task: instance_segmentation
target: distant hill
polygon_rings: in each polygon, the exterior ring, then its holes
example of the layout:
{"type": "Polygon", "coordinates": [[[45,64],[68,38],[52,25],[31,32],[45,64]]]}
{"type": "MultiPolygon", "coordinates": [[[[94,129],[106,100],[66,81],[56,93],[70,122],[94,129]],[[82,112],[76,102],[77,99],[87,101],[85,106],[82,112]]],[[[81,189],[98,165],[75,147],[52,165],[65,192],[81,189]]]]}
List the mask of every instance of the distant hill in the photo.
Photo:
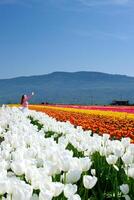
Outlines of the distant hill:
{"type": "Polygon", "coordinates": [[[36,103],[47,102],[54,103],[77,104],[109,104],[113,99],[120,100],[130,100],[131,103],[134,103],[134,77],[131,77],[123,75],[115,75],[97,72],[86,72],[83,71],[79,72],[73,72],[75,73],[67,72],[56,72],[49,74],[37,76],[21,77],[9,79],[0,79],[0,104],[7,103],[19,103],[21,95],[26,93],[27,95],[33,91],[35,92],[35,96],[31,99],[30,103],[36,103]]]}

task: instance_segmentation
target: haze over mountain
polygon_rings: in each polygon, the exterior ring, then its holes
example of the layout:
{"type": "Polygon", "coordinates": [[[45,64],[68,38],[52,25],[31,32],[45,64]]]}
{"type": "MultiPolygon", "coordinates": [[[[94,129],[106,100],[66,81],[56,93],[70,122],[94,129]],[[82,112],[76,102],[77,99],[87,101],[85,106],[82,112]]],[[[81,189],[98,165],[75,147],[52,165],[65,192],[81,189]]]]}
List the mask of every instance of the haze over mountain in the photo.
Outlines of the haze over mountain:
{"type": "Polygon", "coordinates": [[[20,77],[9,79],[0,79],[0,104],[15,103],[19,103],[22,94],[29,94],[33,91],[35,92],[35,96],[29,101],[32,103],[38,103],[45,102],[54,103],[77,104],[107,104],[111,103],[113,99],[120,100],[128,100],[132,103],[134,103],[134,77],[131,77],[123,75],[117,75],[109,74],[98,72],[89,72],[82,71],[78,72],[54,72],[50,74],[35,76],[24,77],[20,77]]]}

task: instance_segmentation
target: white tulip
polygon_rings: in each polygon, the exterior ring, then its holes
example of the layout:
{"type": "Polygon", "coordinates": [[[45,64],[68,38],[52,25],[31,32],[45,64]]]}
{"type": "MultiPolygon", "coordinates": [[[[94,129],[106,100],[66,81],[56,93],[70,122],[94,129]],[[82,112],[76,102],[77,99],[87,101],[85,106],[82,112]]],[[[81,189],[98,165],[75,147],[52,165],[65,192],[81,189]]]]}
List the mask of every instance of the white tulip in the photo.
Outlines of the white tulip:
{"type": "Polygon", "coordinates": [[[104,142],[104,144],[107,142],[110,137],[110,135],[105,133],[106,134],[103,134],[102,138],[104,142]]]}
{"type": "Polygon", "coordinates": [[[78,159],[80,160],[80,164],[82,169],[83,172],[84,170],[84,172],[89,170],[92,164],[91,159],[89,157],[86,157],[78,159]]]}
{"type": "Polygon", "coordinates": [[[121,141],[122,145],[123,143],[124,148],[126,148],[130,145],[131,139],[129,138],[122,138],[121,141]]]}
{"type": "Polygon", "coordinates": [[[12,199],[15,200],[19,200],[17,199],[22,200],[26,199],[25,193],[19,186],[19,184],[17,188],[17,186],[15,187],[13,192],[12,195],[12,199]]]}
{"type": "Polygon", "coordinates": [[[59,171],[59,166],[57,165],[58,164],[51,161],[51,162],[46,161],[45,164],[46,164],[46,168],[48,172],[48,175],[52,176],[53,175],[59,172],[60,170],[59,171]]]}
{"type": "Polygon", "coordinates": [[[54,182],[53,184],[54,188],[54,189],[53,193],[54,192],[53,196],[55,197],[59,196],[62,192],[64,188],[64,185],[62,183],[58,182],[54,182]]]}
{"type": "Polygon", "coordinates": [[[64,194],[66,198],[69,198],[73,196],[77,191],[77,185],[67,184],[66,184],[64,188],[64,194]]]}
{"type": "Polygon", "coordinates": [[[76,170],[69,170],[66,175],[66,183],[75,183],[80,179],[82,171],[80,170],[74,169],[76,170]]]}
{"type": "Polygon", "coordinates": [[[3,158],[3,159],[8,160],[12,159],[11,158],[10,150],[6,149],[2,151],[1,154],[3,158]]]}
{"type": "Polygon", "coordinates": [[[0,169],[7,170],[9,166],[8,162],[4,160],[3,159],[0,163],[0,169]]]}
{"type": "Polygon", "coordinates": [[[60,166],[62,171],[67,172],[70,168],[70,158],[65,156],[66,157],[62,157],[60,160],[60,166]]]}
{"type": "Polygon", "coordinates": [[[36,168],[32,166],[30,168],[30,166],[26,168],[25,171],[25,177],[28,182],[30,181],[31,182],[34,177],[35,180],[37,176],[38,179],[38,172],[37,168],[36,168]]]}
{"type": "Polygon", "coordinates": [[[131,151],[130,153],[129,151],[125,153],[122,157],[123,162],[127,165],[128,165],[132,163],[133,163],[134,157],[131,153],[131,151]]]}
{"type": "Polygon", "coordinates": [[[8,181],[6,180],[0,180],[0,195],[2,195],[6,193],[7,193],[9,185],[8,181]]]}
{"type": "Polygon", "coordinates": [[[129,188],[128,184],[122,184],[120,187],[121,192],[125,195],[129,193],[129,188]]]}
{"type": "Polygon", "coordinates": [[[134,167],[129,167],[128,170],[127,175],[132,178],[134,179],[134,167]]]}
{"type": "Polygon", "coordinates": [[[12,164],[11,162],[11,168],[13,172],[17,175],[19,175],[19,176],[24,174],[25,170],[25,165],[23,161],[18,161],[20,160],[16,161],[15,160],[12,164]]]}
{"type": "Polygon", "coordinates": [[[44,190],[46,191],[41,191],[39,195],[39,200],[52,200],[53,196],[50,192],[51,191],[44,190]]]}
{"type": "Polygon", "coordinates": [[[123,144],[122,146],[120,142],[116,145],[114,145],[113,150],[114,155],[118,157],[118,158],[122,156],[124,154],[124,150],[125,150],[123,146],[123,144]]]}
{"type": "Polygon", "coordinates": [[[109,165],[113,165],[116,164],[116,163],[118,159],[118,157],[114,155],[109,155],[106,159],[106,160],[109,165]]]}
{"type": "Polygon", "coordinates": [[[97,181],[97,177],[93,176],[85,175],[83,177],[83,183],[85,188],[87,189],[91,189],[96,185],[97,181]]]}
{"type": "Polygon", "coordinates": [[[74,195],[67,199],[70,200],[81,200],[81,197],[77,194],[74,195]]]}
{"type": "Polygon", "coordinates": [[[62,136],[62,138],[61,136],[58,140],[58,144],[64,147],[65,149],[68,144],[68,139],[62,136]]]}

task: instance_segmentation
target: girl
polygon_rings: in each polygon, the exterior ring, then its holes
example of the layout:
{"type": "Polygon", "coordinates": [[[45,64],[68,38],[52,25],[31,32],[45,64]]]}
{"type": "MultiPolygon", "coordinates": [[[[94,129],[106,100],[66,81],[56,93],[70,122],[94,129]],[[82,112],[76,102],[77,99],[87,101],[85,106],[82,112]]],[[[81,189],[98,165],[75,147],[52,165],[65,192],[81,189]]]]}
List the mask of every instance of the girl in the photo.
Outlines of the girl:
{"type": "Polygon", "coordinates": [[[22,107],[21,108],[22,111],[24,111],[28,109],[28,105],[29,105],[28,101],[34,94],[34,92],[31,92],[33,93],[29,96],[25,95],[27,94],[23,95],[22,94],[21,102],[22,103],[20,103],[22,107]]]}

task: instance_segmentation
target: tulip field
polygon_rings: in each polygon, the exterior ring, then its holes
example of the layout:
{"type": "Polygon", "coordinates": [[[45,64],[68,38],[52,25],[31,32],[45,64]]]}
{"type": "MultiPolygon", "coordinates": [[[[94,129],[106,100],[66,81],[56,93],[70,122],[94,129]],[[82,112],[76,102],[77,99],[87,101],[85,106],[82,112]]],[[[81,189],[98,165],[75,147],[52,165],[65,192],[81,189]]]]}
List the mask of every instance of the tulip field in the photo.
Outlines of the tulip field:
{"type": "Polygon", "coordinates": [[[50,116],[54,117],[55,118],[59,121],[70,121],[73,125],[77,126],[81,126],[84,130],[90,130],[94,133],[97,133],[101,135],[105,133],[106,133],[110,134],[111,138],[121,139],[123,137],[127,137],[131,138],[131,142],[133,142],[134,140],[134,107],[121,106],[121,107],[100,106],[69,106],[65,105],[47,106],[34,105],[32,106],[31,104],[30,109],[34,109],[39,111],[44,112],[50,116]]]}
{"type": "Polygon", "coordinates": [[[134,148],[132,132],[133,124],[133,115],[123,112],[116,112],[78,108],[59,106],[30,105],[30,110],[23,111],[16,106],[11,107],[3,106],[0,109],[0,199],[3,200],[87,200],[130,200],[134,200],[134,148]],[[120,127],[122,134],[116,133],[115,130],[116,127],[120,127]],[[111,134],[113,129],[114,135],[111,134]],[[114,122],[112,129],[110,128],[114,122]],[[127,126],[127,133],[125,132],[127,126]]]}

